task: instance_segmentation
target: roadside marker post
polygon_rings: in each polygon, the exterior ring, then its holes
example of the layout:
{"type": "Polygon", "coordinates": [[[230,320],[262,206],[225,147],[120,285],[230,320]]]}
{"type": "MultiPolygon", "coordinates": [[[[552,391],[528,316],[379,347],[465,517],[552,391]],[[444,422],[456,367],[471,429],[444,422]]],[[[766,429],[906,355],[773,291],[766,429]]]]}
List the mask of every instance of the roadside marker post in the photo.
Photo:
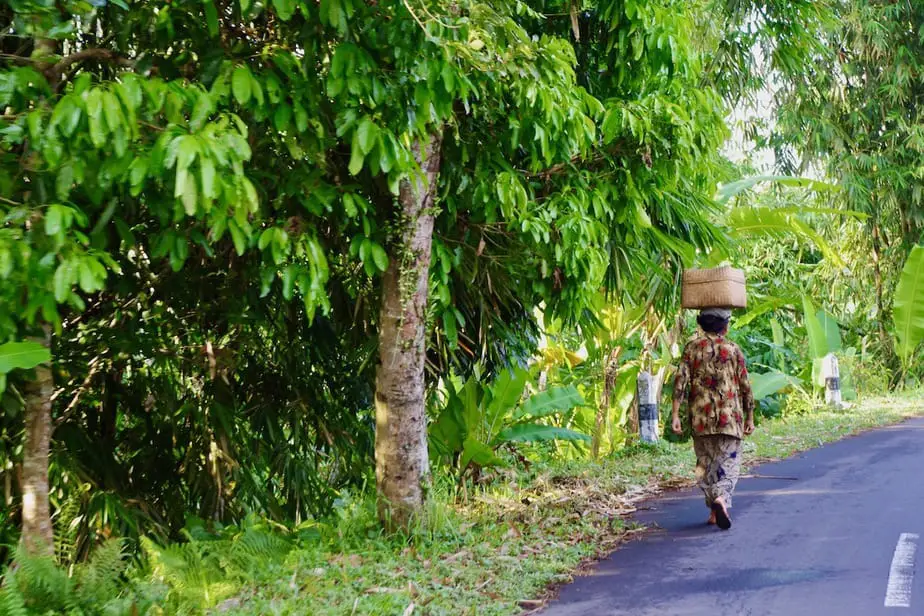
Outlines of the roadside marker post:
{"type": "Polygon", "coordinates": [[[842,409],[843,405],[840,386],[838,358],[832,353],[830,353],[823,358],[823,375],[825,383],[825,398],[827,405],[842,409]]]}
{"type": "Polygon", "coordinates": [[[638,405],[639,427],[642,442],[653,443],[659,441],[659,415],[657,393],[652,375],[645,371],[641,371],[637,379],[637,395],[638,405]]]}

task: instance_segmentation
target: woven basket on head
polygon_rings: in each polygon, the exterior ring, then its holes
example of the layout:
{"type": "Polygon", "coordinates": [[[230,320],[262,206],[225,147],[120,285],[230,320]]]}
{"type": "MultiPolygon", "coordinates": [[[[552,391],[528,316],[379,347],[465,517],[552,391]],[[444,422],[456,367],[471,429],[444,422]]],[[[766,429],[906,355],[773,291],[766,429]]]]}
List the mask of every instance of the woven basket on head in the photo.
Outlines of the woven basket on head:
{"type": "Polygon", "coordinates": [[[746,308],[746,292],[744,271],[727,266],[712,269],[700,270],[686,270],[683,275],[682,290],[682,308],[697,309],[714,307],[729,308],[746,308]]]}

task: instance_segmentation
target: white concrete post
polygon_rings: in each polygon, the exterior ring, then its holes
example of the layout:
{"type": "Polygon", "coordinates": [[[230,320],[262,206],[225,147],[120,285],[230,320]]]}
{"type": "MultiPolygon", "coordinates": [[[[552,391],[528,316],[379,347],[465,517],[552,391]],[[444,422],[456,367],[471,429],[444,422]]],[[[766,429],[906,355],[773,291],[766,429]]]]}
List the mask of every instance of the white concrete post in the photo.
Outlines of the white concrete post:
{"type": "Polygon", "coordinates": [[[825,382],[825,398],[828,405],[838,408],[843,406],[840,389],[839,370],[837,357],[832,352],[823,358],[823,362],[822,371],[825,382]]]}
{"type": "Polygon", "coordinates": [[[658,389],[651,374],[642,370],[637,377],[637,390],[639,425],[641,440],[648,443],[653,443],[659,441],[659,415],[657,395],[658,389]]]}

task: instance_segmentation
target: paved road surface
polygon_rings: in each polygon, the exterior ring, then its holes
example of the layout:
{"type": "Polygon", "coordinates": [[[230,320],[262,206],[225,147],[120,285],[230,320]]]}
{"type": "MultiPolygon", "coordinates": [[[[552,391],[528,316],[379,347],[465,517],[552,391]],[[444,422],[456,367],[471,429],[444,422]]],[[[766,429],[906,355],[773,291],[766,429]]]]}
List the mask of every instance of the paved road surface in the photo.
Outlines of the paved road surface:
{"type": "Polygon", "coordinates": [[[918,551],[919,536],[924,538],[924,419],[917,419],[833,444],[786,461],[765,465],[751,472],[776,478],[747,478],[740,480],[732,513],[734,528],[724,533],[704,524],[708,512],[698,492],[686,491],[653,502],[638,518],[641,523],[658,525],[661,529],[618,550],[588,575],[563,588],[558,599],[543,612],[544,616],[593,616],[598,615],[719,616],[742,615],[829,616],[924,615],[924,579],[914,580],[915,561],[924,565],[924,544],[918,551]]]}

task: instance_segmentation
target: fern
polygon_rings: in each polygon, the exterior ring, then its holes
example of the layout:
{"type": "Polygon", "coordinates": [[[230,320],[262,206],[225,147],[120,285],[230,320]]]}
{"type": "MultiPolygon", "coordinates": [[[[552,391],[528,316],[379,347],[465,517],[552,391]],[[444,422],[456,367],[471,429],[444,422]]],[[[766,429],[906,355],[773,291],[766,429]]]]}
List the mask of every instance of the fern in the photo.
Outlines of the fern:
{"type": "Polygon", "coordinates": [[[19,549],[16,558],[16,574],[27,606],[31,605],[40,606],[46,611],[51,611],[55,613],[67,613],[77,610],[79,606],[73,591],[73,582],[66,572],[61,568],[50,558],[27,555],[24,550],[19,549]]]}
{"type": "Polygon", "coordinates": [[[7,616],[29,616],[26,605],[24,596],[23,596],[17,580],[15,571],[9,569],[6,574],[0,579],[0,614],[7,616]]]}
{"type": "Polygon", "coordinates": [[[82,514],[80,500],[76,497],[66,498],[55,514],[55,532],[54,539],[56,561],[67,566],[78,561],[79,525],[82,514]]]}
{"type": "Polygon", "coordinates": [[[119,539],[111,539],[96,549],[90,561],[77,567],[74,574],[75,590],[79,603],[84,606],[103,605],[122,594],[129,564],[125,554],[123,542],[119,539]]]}
{"type": "Polygon", "coordinates": [[[168,603],[178,611],[194,611],[215,606],[234,595],[242,582],[250,580],[258,572],[263,572],[285,559],[292,549],[291,541],[262,524],[256,524],[246,523],[244,529],[234,528],[225,529],[221,534],[198,533],[187,543],[161,547],[146,538],[142,540],[154,578],[168,587],[168,603]]]}

